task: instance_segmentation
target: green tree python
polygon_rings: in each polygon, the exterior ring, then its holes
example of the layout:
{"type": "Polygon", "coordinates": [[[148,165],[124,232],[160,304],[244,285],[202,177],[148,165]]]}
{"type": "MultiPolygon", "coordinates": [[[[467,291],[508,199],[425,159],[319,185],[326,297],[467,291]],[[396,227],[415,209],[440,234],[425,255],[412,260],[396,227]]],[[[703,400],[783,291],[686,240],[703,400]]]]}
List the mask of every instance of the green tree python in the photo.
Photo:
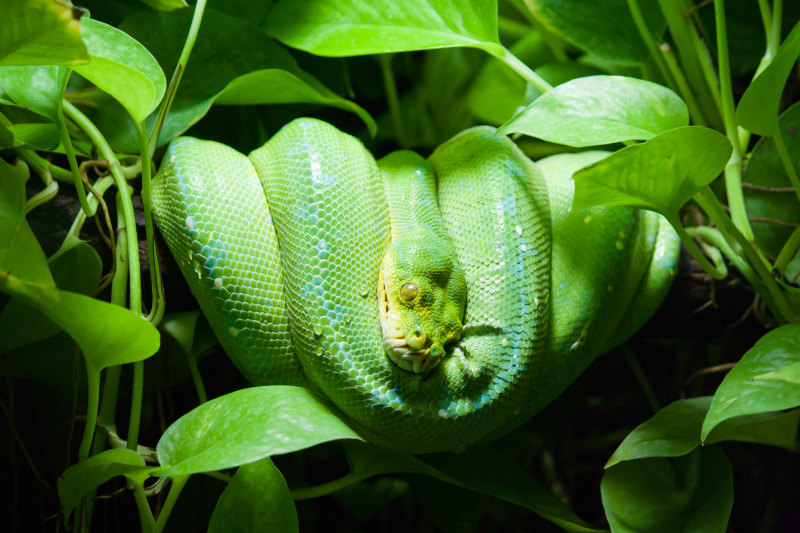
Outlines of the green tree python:
{"type": "Polygon", "coordinates": [[[655,213],[624,208],[596,208],[571,212],[574,172],[607,156],[599,151],[554,155],[533,164],[512,141],[486,126],[467,129],[436,149],[428,160],[410,151],[396,152],[376,161],[357,139],[322,121],[303,118],[290,123],[248,157],[220,143],[184,137],[171,142],[153,186],[155,220],[202,309],[230,358],[252,383],[304,385],[327,397],[370,442],[417,454],[456,449],[504,434],[551,402],[596,357],[626,339],[645,322],[661,302],[674,276],[680,241],[665,220],[655,213]]]}

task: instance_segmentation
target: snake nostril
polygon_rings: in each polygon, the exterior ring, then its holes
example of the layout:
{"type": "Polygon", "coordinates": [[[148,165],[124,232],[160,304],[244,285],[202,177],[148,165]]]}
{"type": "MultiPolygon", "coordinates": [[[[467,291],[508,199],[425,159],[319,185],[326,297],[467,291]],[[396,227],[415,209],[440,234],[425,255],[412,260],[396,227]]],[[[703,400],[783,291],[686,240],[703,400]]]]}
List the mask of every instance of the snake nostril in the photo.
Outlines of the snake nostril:
{"type": "Polygon", "coordinates": [[[411,332],[406,338],[409,348],[416,351],[421,350],[424,348],[427,339],[425,334],[421,327],[417,326],[411,332]]]}

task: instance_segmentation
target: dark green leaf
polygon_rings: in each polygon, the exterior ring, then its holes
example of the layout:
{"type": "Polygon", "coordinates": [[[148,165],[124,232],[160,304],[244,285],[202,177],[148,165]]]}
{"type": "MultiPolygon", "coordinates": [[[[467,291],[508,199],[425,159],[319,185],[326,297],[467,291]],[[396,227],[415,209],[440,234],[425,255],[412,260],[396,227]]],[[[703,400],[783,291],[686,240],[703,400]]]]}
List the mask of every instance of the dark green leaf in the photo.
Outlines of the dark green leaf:
{"type": "Polygon", "coordinates": [[[267,20],[267,32],[290,46],[322,56],[347,56],[385,53],[459,46],[468,46],[499,49],[497,30],[497,6],[495,0],[412,0],[399,3],[385,0],[283,0],[276,3],[267,20]]]}
{"type": "Polygon", "coordinates": [[[85,65],[76,66],[74,70],[121,103],[136,122],[141,122],[158,106],[166,88],[166,79],[158,63],[146,48],[122,31],[98,21],[87,19],[83,21],[83,33],[92,61],[85,65]]]}
{"type": "MultiPolygon", "coordinates": [[[[675,401],[658,412],[650,419],[640,425],[629,434],[620,445],[606,464],[606,468],[611,467],[620,462],[653,457],[674,457],[684,455],[701,445],[700,437],[702,425],[712,401],[711,396],[675,401]]],[[[794,410],[787,413],[776,414],[769,413],[746,416],[728,420],[716,427],[707,440],[707,444],[729,440],[760,443],[789,448],[793,447],[800,417],[800,410],[794,410]]]]}
{"type": "Polygon", "coordinates": [[[575,173],[575,194],[573,202],[573,210],[599,205],[618,205],[643,208],[660,212],[668,217],[676,215],[678,211],[699,189],[713,181],[722,171],[728,162],[732,148],[727,138],[719,132],[700,126],[687,126],[667,131],[643,143],[627,147],[598,162],[575,173]]]}
{"type": "Polygon", "coordinates": [[[23,276],[28,280],[52,286],[54,282],[49,270],[46,258],[25,218],[25,183],[29,175],[27,168],[23,165],[11,166],[0,157],[0,273],[11,273],[17,276],[23,276]]]}
{"type": "Polygon", "coordinates": [[[63,2],[55,0],[6,0],[3,4],[3,21],[0,33],[0,65],[35,65],[78,64],[89,60],[85,45],[81,38],[80,12],[63,2]]]}
{"type": "Polygon", "coordinates": [[[799,21],[778,50],[770,63],[751,83],[743,95],[737,107],[736,116],[738,124],[744,128],[760,135],[773,136],[778,127],[778,112],[782,94],[789,75],[800,54],[800,23],[799,21]]]}
{"type": "Polygon", "coordinates": [[[258,531],[281,533],[286,532],[295,532],[299,530],[297,514],[286,483],[281,473],[268,457],[252,463],[242,465],[228,484],[218,501],[207,530],[212,533],[225,532],[240,532],[244,533],[258,531]]]}
{"type": "Polygon", "coordinates": [[[601,484],[602,501],[612,532],[617,533],[627,532],[672,533],[679,531],[698,533],[725,532],[733,502],[733,483],[730,463],[722,452],[714,448],[696,450],[688,455],[674,459],[654,458],[624,462],[611,467],[605,472],[601,484]]]}
{"type": "Polygon", "coordinates": [[[556,143],[579,147],[599,145],[629,140],[645,140],[671,129],[689,125],[688,109],[681,99],[669,89],[651,82],[630,77],[598,75],[574,79],[558,86],[537,98],[527,107],[499,129],[499,133],[522,133],[556,143]]]}
{"type": "Polygon", "coordinates": [[[0,85],[8,96],[18,104],[44,116],[54,122],[58,122],[58,107],[69,71],[68,67],[60,66],[21,66],[17,67],[0,67],[0,85]]]}
{"type": "Polygon", "coordinates": [[[714,428],[725,420],[745,415],[784,410],[800,405],[800,387],[795,383],[782,378],[792,374],[792,369],[786,369],[800,362],[800,324],[787,324],[766,334],[750,349],[727,375],[717,390],[706,418],[703,424],[701,437],[704,441],[714,428]]]}
{"type": "Polygon", "coordinates": [[[0,271],[0,289],[37,309],[70,335],[81,346],[89,372],[97,372],[109,366],[128,363],[145,359],[157,351],[160,339],[157,329],[148,321],[125,308],[79,294],[60,290],[55,287],[27,281],[0,271]]]}
{"type": "MultiPolygon", "coordinates": [[[[60,251],[50,259],[50,268],[57,287],[61,289],[88,295],[94,292],[100,281],[102,263],[96,251],[83,241],[77,241],[60,251]]],[[[60,331],[59,327],[34,308],[17,299],[12,299],[0,313],[0,353],[44,339],[60,331]]]]}
{"type": "Polygon", "coordinates": [[[186,354],[191,355],[193,352],[193,346],[195,331],[200,311],[198,310],[174,313],[165,316],[162,322],[162,327],[168,334],[174,338],[186,354]]]}
{"type": "Polygon", "coordinates": [[[305,388],[288,386],[263,386],[243,389],[205,403],[182,417],[168,428],[158,443],[157,452],[161,464],[170,466],[162,475],[168,476],[183,475],[229,468],[256,461],[263,458],[307,448],[323,442],[340,439],[360,439],[359,435],[331,410],[326,401],[305,388]]]}
{"type": "MultiPolygon", "coordinates": [[[[647,56],[647,49],[633,22],[626,0],[606,0],[599,2],[592,0],[572,0],[568,3],[558,0],[533,0],[526,2],[535,17],[547,27],[577,46],[602,58],[620,63],[628,64],[641,63],[647,56]]],[[[639,1],[639,5],[651,34],[657,39],[664,31],[666,24],[656,1],[639,1]]]]}
{"type": "Polygon", "coordinates": [[[70,467],[58,478],[58,492],[61,502],[63,515],[66,522],[76,505],[84,496],[112,478],[143,470],[152,470],[145,466],[143,458],[134,451],[127,449],[111,449],[102,452],[70,467]]]}
{"type": "Polygon", "coordinates": [[[363,479],[376,475],[395,472],[425,474],[457,486],[486,494],[528,508],[542,517],[569,531],[598,531],[578,517],[541,482],[516,468],[509,468],[497,458],[493,458],[487,449],[473,449],[457,456],[449,453],[430,455],[420,458],[370,445],[348,442],[346,449],[352,473],[363,479]]]}

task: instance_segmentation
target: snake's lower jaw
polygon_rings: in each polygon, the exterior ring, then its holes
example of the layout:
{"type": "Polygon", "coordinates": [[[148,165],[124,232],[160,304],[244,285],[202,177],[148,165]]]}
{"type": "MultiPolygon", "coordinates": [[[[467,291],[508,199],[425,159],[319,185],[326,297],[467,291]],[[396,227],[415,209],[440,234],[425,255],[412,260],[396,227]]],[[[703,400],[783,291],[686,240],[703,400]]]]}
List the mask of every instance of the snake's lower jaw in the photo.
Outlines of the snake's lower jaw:
{"type": "Polygon", "coordinates": [[[416,374],[422,374],[434,369],[441,361],[445,353],[443,348],[438,344],[434,344],[423,349],[419,350],[412,350],[408,345],[404,338],[389,338],[384,340],[387,356],[399,367],[404,370],[412,372],[416,374]]]}

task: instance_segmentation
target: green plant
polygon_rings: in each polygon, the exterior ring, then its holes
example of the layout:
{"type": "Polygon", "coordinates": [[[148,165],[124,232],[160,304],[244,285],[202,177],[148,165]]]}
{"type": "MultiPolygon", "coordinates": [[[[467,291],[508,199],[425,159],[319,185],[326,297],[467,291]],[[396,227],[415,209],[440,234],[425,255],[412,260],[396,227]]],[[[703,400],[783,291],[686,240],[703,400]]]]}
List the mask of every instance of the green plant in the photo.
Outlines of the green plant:
{"type": "MultiPolygon", "coordinates": [[[[475,523],[493,500],[474,495],[479,492],[527,508],[567,530],[593,530],[556,495],[562,485],[548,464],[543,428],[553,428],[544,412],[524,432],[527,448],[507,437],[492,448],[414,458],[364,444],[323,402],[303,389],[268,387],[239,390],[209,402],[197,363],[215,343],[197,311],[167,314],[150,210],[150,179],[161,146],[186,130],[245,148],[258,145],[289,119],[311,111],[359,132],[375,153],[396,146],[428,150],[476,121],[490,122],[517,139],[532,157],[600,145],[617,151],[576,174],[576,206],[631,205],[660,212],[673,224],[694,260],[714,279],[725,279],[731,263],[757,295],[752,308],[762,323],[775,328],[748,350],[712,396],[699,386],[694,397],[671,402],[623,439],[607,463],[600,490],[606,519],[613,530],[725,531],[733,501],[732,467],[720,442],[739,441],[795,450],[800,400],[799,300],[800,199],[796,60],[800,54],[800,10],[779,0],[697,3],[688,0],[573,2],[566,9],[559,0],[510,0],[497,6],[493,1],[394,2],[313,0],[264,3],[199,1],[192,11],[179,0],[145,1],[143,5],[97,3],[90,18],[54,0],[6,0],[0,57],[0,289],[8,296],[0,313],[0,351],[6,354],[6,413],[15,477],[24,469],[15,462],[20,453],[36,477],[43,463],[28,454],[20,410],[45,424],[69,418],[68,432],[55,441],[67,446],[71,467],[57,480],[64,521],[83,530],[91,523],[98,488],[112,478],[126,478],[144,530],[162,530],[191,474],[207,473],[223,490],[210,521],[210,529],[298,528],[293,502],[335,492],[345,509],[369,493],[371,510],[384,513],[398,493],[419,492],[432,521],[443,528],[475,523]],[[185,400],[193,392],[178,385],[190,379],[202,404],[164,431],[158,428],[160,390],[144,369],[171,380],[185,400]],[[54,246],[30,225],[58,226],[43,213],[59,199],[62,184],[75,188],[80,209],[54,246]],[[540,449],[549,487],[502,459],[540,449]],[[317,479],[302,470],[339,459],[343,448],[349,467],[341,478],[317,479]],[[94,218],[110,257],[105,260],[81,238],[87,218],[94,218]],[[135,202],[141,197],[149,283],[142,283],[135,202]],[[308,488],[289,488],[269,457],[349,438],[274,461],[308,488]],[[87,414],[77,455],[70,450],[79,412],[87,414]],[[296,411],[296,425],[284,426],[268,413],[296,411]],[[385,473],[417,474],[406,478],[385,477],[366,487],[363,480],[385,473]],[[29,382],[47,392],[43,399],[25,394],[29,382]],[[51,418],[20,402],[45,402],[51,418]],[[161,466],[153,466],[151,444],[157,441],[161,466]],[[117,431],[117,418],[128,414],[127,430],[117,431]],[[685,226],[681,214],[694,213],[696,222],[685,226]],[[230,419],[247,420],[247,425],[224,426],[230,419]],[[208,432],[209,419],[224,425],[208,432]],[[131,384],[120,378],[130,368],[131,384]]],[[[765,511],[760,528],[782,522],[765,511]]],[[[647,398],[659,404],[646,379],[640,379],[647,398]]],[[[215,386],[223,393],[236,388],[230,379],[215,386]]],[[[174,526],[194,527],[185,514],[174,526]]],[[[668,385],[665,397],[676,398],[676,386],[668,385]]],[[[642,377],[636,358],[625,360],[642,377]]]]}

